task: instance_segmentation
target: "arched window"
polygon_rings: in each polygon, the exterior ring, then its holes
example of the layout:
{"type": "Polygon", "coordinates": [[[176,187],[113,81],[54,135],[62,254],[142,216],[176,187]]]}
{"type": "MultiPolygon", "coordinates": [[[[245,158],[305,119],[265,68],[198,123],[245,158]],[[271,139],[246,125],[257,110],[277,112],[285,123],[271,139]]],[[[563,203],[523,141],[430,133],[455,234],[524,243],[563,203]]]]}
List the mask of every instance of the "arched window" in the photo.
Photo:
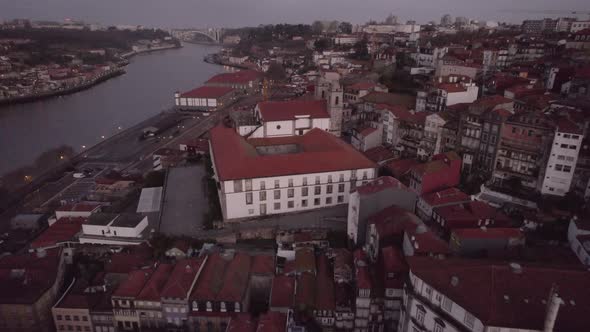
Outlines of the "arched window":
{"type": "Polygon", "coordinates": [[[225,302],[221,302],[220,305],[220,310],[221,312],[225,312],[227,311],[225,302]]]}
{"type": "Polygon", "coordinates": [[[212,311],[212,303],[209,301],[207,301],[206,306],[206,310],[208,311],[212,311]]]}
{"type": "Polygon", "coordinates": [[[240,304],[239,302],[235,302],[235,312],[240,312],[240,304]]]}
{"type": "Polygon", "coordinates": [[[339,96],[336,96],[335,99],[335,105],[339,105],[339,96]]]}

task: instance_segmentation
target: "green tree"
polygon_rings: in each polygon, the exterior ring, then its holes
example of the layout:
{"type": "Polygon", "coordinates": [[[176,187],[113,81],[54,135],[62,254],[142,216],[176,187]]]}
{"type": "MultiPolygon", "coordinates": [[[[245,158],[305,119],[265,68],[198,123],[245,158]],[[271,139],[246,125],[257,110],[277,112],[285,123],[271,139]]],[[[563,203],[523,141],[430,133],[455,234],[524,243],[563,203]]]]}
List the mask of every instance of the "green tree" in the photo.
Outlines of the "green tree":
{"type": "Polygon", "coordinates": [[[324,26],[322,22],[320,21],[314,21],[311,26],[311,29],[314,34],[321,34],[324,30],[324,26]]]}
{"type": "Polygon", "coordinates": [[[352,33],[352,24],[348,22],[341,22],[338,27],[338,32],[345,34],[349,34],[352,33]]]}
{"type": "Polygon", "coordinates": [[[355,52],[353,56],[355,59],[362,60],[369,60],[368,43],[368,41],[366,37],[361,40],[356,43],[355,42],[354,49],[355,52]]]}
{"type": "Polygon", "coordinates": [[[328,48],[330,45],[330,40],[326,38],[320,38],[314,42],[314,49],[318,51],[319,52],[321,52],[328,48]]]}

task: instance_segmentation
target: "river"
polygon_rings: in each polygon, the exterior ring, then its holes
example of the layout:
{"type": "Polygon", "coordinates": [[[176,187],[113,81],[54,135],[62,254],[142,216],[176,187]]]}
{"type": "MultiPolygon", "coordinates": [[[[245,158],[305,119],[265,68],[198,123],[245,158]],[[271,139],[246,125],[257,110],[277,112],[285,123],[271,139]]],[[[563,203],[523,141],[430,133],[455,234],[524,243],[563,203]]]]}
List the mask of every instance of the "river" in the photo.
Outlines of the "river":
{"type": "Polygon", "coordinates": [[[126,68],[127,73],[75,94],[24,104],[0,107],[0,175],[31,163],[43,152],[61,145],[69,145],[79,151],[83,145],[90,146],[100,141],[103,136],[108,137],[120,130],[133,125],[172,106],[174,92],[178,90],[183,91],[199,86],[211,76],[223,70],[220,66],[204,63],[203,57],[218,50],[216,46],[207,46],[187,44],[182,48],[160,51],[135,56],[126,68]]]}

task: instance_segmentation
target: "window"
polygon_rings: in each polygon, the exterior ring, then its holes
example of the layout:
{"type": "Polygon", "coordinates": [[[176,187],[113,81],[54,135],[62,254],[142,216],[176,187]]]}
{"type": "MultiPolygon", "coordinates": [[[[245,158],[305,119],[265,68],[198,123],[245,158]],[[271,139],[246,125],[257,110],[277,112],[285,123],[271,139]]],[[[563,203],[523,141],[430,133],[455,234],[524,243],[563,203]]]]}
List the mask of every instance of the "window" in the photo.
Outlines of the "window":
{"type": "Polygon", "coordinates": [[[81,326],[76,326],[76,331],[81,331],[82,330],[81,326]]]}
{"type": "Polygon", "coordinates": [[[56,317],[56,321],[57,319],[58,321],[63,319],[62,315],[57,315],[56,317]]]}
{"type": "Polygon", "coordinates": [[[561,155],[558,155],[557,158],[557,160],[565,160],[565,156],[561,155]]]}
{"type": "Polygon", "coordinates": [[[564,165],[563,170],[563,172],[567,172],[567,173],[571,172],[572,167],[570,166],[564,165]]]}
{"type": "Polygon", "coordinates": [[[333,192],[333,186],[331,185],[327,185],[327,193],[330,194],[333,192]]]}
{"type": "Polygon", "coordinates": [[[569,149],[575,150],[577,147],[576,145],[569,145],[569,149]]]}
{"type": "Polygon", "coordinates": [[[332,175],[329,175],[328,178],[328,183],[332,183],[333,182],[332,177],[332,175]]]}
{"type": "Polygon", "coordinates": [[[250,179],[246,179],[245,182],[245,190],[247,191],[251,191],[252,189],[252,180],[250,179]]]}
{"type": "Polygon", "coordinates": [[[315,184],[320,184],[320,176],[316,176],[315,179],[315,184]]]}
{"type": "Polygon", "coordinates": [[[579,136],[577,135],[572,135],[571,138],[574,139],[579,139],[579,136]]]}
{"type": "Polygon", "coordinates": [[[266,189],[265,186],[265,181],[261,181],[260,184],[260,188],[261,190],[265,190],[266,189]]]}
{"type": "Polygon", "coordinates": [[[294,201],[288,201],[288,208],[294,208],[294,201]]]}
{"type": "Polygon", "coordinates": [[[261,201],[265,201],[266,199],[266,191],[260,191],[259,194],[259,200],[261,201]]]}
{"type": "Polygon", "coordinates": [[[320,205],[320,199],[319,198],[315,198],[314,201],[314,205],[316,206],[320,205]]]}
{"type": "Polygon", "coordinates": [[[465,312],[464,322],[466,326],[470,327],[468,328],[472,328],[474,327],[474,323],[475,319],[474,316],[467,312],[465,312]]]}
{"type": "Polygon", "coordinates": [[[308,196],[308,187],[304,187],[300,190],[302,191],[302,196],[308,196]]]}
{"type": "Polygon", "coordinates": [[[367,180],[368,176],[368,175],[367,171],[363,171],[363,175],[362,179],[365,180],[367,180]]]}
{"type": "Polygon", "coordinates": [[[433,332],[444,332],[444,326],[442,324],[444,323],[437,321],[435,321],[434,329],[433,332]]]}
{"type": "Polygon", "coordinates": [[[344,174],[340,174],[339,177],[339,182],[343,182],[344,180],[344,174]]]}
{"type": "Polygon", "coordinates": [[[568,148],[568,145],[566,144],[561,144],[560,147],[563,148],[568,148]]]}
{"type": "Polygon", "coordinates": [[[294,190],[295,189],[291,188],[289,189],[288,190],[288,198],[290,198],[294,197],[294,190]]]}
{"type": "Polygon", "coordinates": [[[279,190],[274,190],[274,199],[280,199],[281,195],[281,191],[279,190]]]}
{"type": "Polygon", "coordinates": [[[288,179],[288,185],[289,187],[293,187],[293,179],[289,178],[291,179],[288,179]]]}
{"type": "Polygon", "coordinates": [[[275,188],[279,188],[280,186],[280,182],[278,179],[274,181],[274,186],[275,188]]]}
{"type": "Polygon", "coordinates": [[[251,205],[253,202],[253,196],[252,192],[247,192],[246,195],[246,203],[247,205],[251,205]]]}
{"type": "Polygon", "coordinates": [[[69,315],[65,315],[65,320],[67,321],[71,321],[71,316],[69,315]]]}
{"type": "Polygon", "coordinates": [[[316,195],[320,195],[321,193],[321,186],[315,186],[314,189],[314,194],[316,195]]]}
{"type": "Polygon", "coordinates": [[[242,190],[242,180],[234,180],[234,192],[241,192],[242,190]]]}
{"type": "Polygon", "coordinates": [[[420,325],[424,325],[425,311],[424,306],[423,308],[420,304],[418,307],[417,305],[416,316],[416,320],[418,321],[420,325]]]}
{"type": "Polygon", "coordinates": [[[567,139],[571,138],[571,135],[569,134],[564,134],[563,137],[565,138],[569,138],[567,139]]]}
{"type": "Polygon", "coordinates": [[[452,302],[449,298],[445,297],[444,296],[442,303],[442,307],[445,311],[450,312],[451,312],[452,308],[452,302]]]}
{"type": "Polygon", "coordinates": [[[343,203],[344,201],[344,197],[343,195],[339,195],[337,198],[337,202],[339,203],[343,203]]]}
{"type": "Polygon", "coordinates": [[[305,186],[307,185],[307,177],[303,177],[302,181],[302,185],[305,186]]]}
{"type": "Polygon", "coordinates": [[[88,321],[88,317],[86,316],[82,316],[82,321],[88,321]]]}
{"type": "Polygon", "coordinates": [[[338,192],[343,193],[345,190],[345,184],[341,183],[343,184],[339,184],[338,187],[338,192]]]}
{"type": "Polygon", "coordinates": [[[280,210],[281,206],[279,202],[275,203],[274,204],[274,210],[280,210]]]}
{"type": "Polygon", "coordinates": [[[301,201],[303,202],[301,203],[302,207],[307,207],[308,206],[308,202],[306,199],[301,201]]]}
{"type": "Polygon", "coordinates": [[[559,164],[556,164],[555,166],[555,170],[558,171],[562,171],[563,169],[563,165],[559,164]]]}
{"type": "Polygon", "coordinates": [[[326,200],[326,204],[332,204],[332,197],[327,197],[326,200]]]}

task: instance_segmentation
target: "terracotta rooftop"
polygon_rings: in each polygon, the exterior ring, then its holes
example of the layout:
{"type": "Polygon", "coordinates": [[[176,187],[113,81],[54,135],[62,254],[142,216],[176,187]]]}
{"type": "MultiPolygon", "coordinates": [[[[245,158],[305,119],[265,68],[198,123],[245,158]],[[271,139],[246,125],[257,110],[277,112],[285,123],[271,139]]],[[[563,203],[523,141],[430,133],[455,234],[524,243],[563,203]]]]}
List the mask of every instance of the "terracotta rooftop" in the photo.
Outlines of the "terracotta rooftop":
{"type": "Polygon", "coordinates": [[[277,121],[294,120],[301,117],[318,118],[330,118],[325,100],[292,100],[290,101],[265,101],[258,104],[260,115],[263,121],[277,121]]]}
{"type": "Polygon", "coordinates": [[[64,242],[73,240],[74,236],[80,232],[83,224],[86,220],[86,218],[77,217],[65,217],[59,219],[53,224],[39,235],[31,244],[31,248],[35,249],[38,248],[51,247],[64,242]]]}
{"type": "Polygon", "coordinates": [[[161,298],[161,293],[172,271],[174,266],[171,264],[160,264],[155,270],[139,294],[136,298],[136,300],[151,301],[159,302],[161,298]]]}
{"type": "Polygon", "coordinates": [[[499,326],[527,330],[543,330],[548,299],[553,285],[558,286],[558,293],[563,302],[559,309],[554,331],[580,332],[587,331],[590,324],[590,319],[587,314],[590,303],[590,275],[589,271],[567,269],[538,265],[527,265],[489,262],[485,260],[437,259],[422,257],[408,257],[408,262],[412,273],[437,290],[482,321],[485,326],[499,326]]]}
{"type": "Polygon", "coordinates": [[[231,317],[228,325],[226,330],[221,332],[256,332],[257,327],[257,323],[255,319],[248,313],[238,313],[231,317]]]}
{"type": "Polygon", "coordinates": [[[282,332],[286,331],[287,315],[283,313],[275,312],[270,311],[260,316],[258,326],[256,332],[282,332]]]}
{"type": "Polygon", "coordinates": [[[235,89],[228,87],[221,87],[203,86],[180,94],[180,98],[219,98],[233,91],[235,89]]]}
{"type": "Polygon", "coordinates": [[[379,146],[374,148],[373,148],[363,152],[366,157],[372,161],[376,163],[379,163],[393,159],[397,155],[393,151],[383,146],[379,146]]]}
{"type": "Polygon", "coordinates": [[[302,273],[297,277],[296,284],[294,303],[295,307],[303,306],[306,307],[315,307],[316,294],[318,293],[316,282],[316,276],[310,273],[302,273]]]}
{"type": "Polygon", "coordinates": [[[224,73],[216,75],[209,79],[205,84],[247,84],[252,81],[259,79],[264,75],[259,72],[251,70],[242,70],[237,72],[231,73],[224,73]]]}
{"type": "Polygon", "coordinates": [[[42,295],[53,286],[56,281],[57,274],[61,256],[61,248],[46,250],[44,257],[38,257],[33,253],[9,255],[0,258],[0,303],[5,304],[31,304],[37,302],[42,295]]]}
{"type": "Polygon", "coordinates": [[[249,286],[249,275],[251,262],[252,260],[250,255],[240,253],[236,253],[234,257],[229,264],[225,273],[223,285],[216,297],[216,301],[231,302],[242,302],[242,301],[249,286]]]}
{"type": "Polygon", "coordinates": [[[508,227],[511,223],[510,218],[505,215],[500,211],[486,203],[478,201],[470,201],[470,202],[453,205],[434,208],[434,212],[444,220],[444,227],[449,229],[462,228],[470,228],[484,226],[508,227]],[[492,220],[493,224],[486,225],[486,220],[492,220]]]}
{"type": "Polygon", "coordinates": [[[410,191],[407,187],[398,180],[393,177],[389,176],[383,176],[371,181],[364,185],[357,187],[356,190],[360,195],[370,195],[384,190],[391,189],[398,189],[410,191]]]}
{"type": "Polygon", "coordinates": [[[422,195],[421,199],[425,201],[429,206],[434,207],[456,203],[467,202],[471,200],[469,195],[466,194],[456,188],[450,188],[422,195]]]}
{"type": "Polygon", "coordinates": [[[316,279],[316,291],[315,308],[318,310],[335,310],[335,298],[334,287],[333,274],[330,268],[330,264],[326,255],[321,254],[317,257],[318,273],[316,279]]]}
{"type": "Polygon", "coordinates": [[[247,140],[239,135],[233,128],[216,127],[210,130],[212,151],[214,155],[217,175],[221,181],[285,175],[314,173],[369,168],[376,168],[375,164],[355,149],[338,138],[328,133],[316,128],[301,136],[251,139],[247,140]],[[256,147],[270,146],[274,145],[294,145],[298,146],[298,152],[279,154],[260,154],[256,147]]]}
{"type": "Polygon", "coordinates": [[[455,83],[440,83],[435,86],[437,89],[444,90],[448,93],[466,92],[467,90],[461,84],[455,83]]]}
{"type": "Polygon", "coordinates": [[[293,302],[295,290],[295,278],[290,276],[280,275],[273,278],[271,295],[270,302],[270,307],[290,308],[293,306],[293,302]]]}
{"type": "Polygon", "coordinates": [[[399,178],[403,177],[406,174],[415,166],[420,163],[415,159],[397,159],[399,160],[394,160],[386,164],[386,168],[391,171],[394,177],[399,178]]]}
{"type": "Polygon", "coordinates": [[[132,271],[127,278],[121,282],[113,294],[114,297],[134,298],[139,295],[142,290],[150,278],[155,269],[154,267],[150,267],[132,271]]]}
{"type": "Polygon", "coordinates": [[[185,259],[177,261],[161,293],[162,298],[177,298],[184,299],[189,297],[191,289],[195,279],[198,277],[205,260],[204,258],[199,258],[197,259],[185,259]]]}
{"type": "Polygon", "coordinates": [[[215,300],[219,291],[223,288],[223,284],[226,267],[229,263],[228,259],[223,258],[221,253],[214,253],[209,255],[200,276],[199,277],[190,296],[190,300],[215,300]]]}
{"type": "Polygon", "coordinates": [[[454,229],[453,232],[455,236],[462,238],[475,238],[479,239],[502,238],[520,238],[524,237],[524,233],[518,228],[487,228],[484,227],[480,228],[474,228],[454,229]]]}

